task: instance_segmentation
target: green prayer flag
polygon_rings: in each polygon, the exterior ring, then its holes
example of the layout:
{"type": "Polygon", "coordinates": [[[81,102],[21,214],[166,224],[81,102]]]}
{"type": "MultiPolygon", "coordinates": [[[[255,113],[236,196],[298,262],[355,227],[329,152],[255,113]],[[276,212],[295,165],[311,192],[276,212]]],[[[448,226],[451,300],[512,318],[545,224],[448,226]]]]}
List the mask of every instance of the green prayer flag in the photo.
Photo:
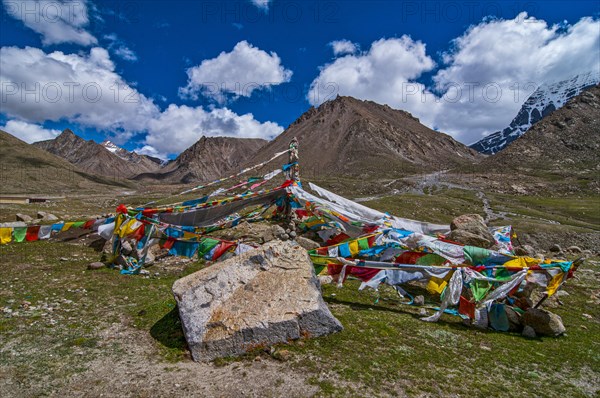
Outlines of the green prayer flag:
{"type": "Polygon", "coordinates": [[[365,250],[369,249],[368,239],[366,238],[360,238],[358,241],[358,245],[360,250],[365,250]]]}
{"type": "Polygon", "coordinates": [[[205,255],[207,253],[220,243],[220,241],[215,239],[207,238],[201,240],[198,250],[198,255],[201,256],[205,255]]]}
{"type": "Polygon", "coordinates": [[[27,227],[15,227],[13,230],[13,238],[15,242],[23,242],[26,236],[27,227]]]}
{"type": "Polygon", "coordinates": [[[481,301],[487,294],[490,289],[491,289],[491,284],[487,281],[479,280],[475,279],[471,284],[471,290],[473,294],[473,296],[477,302],[481,301]]]}

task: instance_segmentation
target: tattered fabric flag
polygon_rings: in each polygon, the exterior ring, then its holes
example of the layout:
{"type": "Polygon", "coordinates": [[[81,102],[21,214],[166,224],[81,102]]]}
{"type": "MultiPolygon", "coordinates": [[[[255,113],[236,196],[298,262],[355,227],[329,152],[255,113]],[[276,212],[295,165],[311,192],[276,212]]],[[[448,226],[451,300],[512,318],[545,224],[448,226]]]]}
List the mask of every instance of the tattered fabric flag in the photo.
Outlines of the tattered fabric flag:
{"type": "Polygon", "coordinates": [[[176,241],[176,238],[170,237],[168,237],[164,243],[161,239],[162,246],[161,244],[161,248],[170,250],[173,246],[176,241]]]}
{"type": "Polygon", "coordinates": [[[23,242],[25,238],[27,230],[27,227],[15,227],[13,230],[13,237],[16,243],[17,242],[23,242]]]}
{"type": "Polygon", "coordinates": [[[199,256],[203,256],[210,252],[210,251],[218,245],[220,241],[215,239],[210,238],[206,238],[201,241],[199,249],[199,256]]]}
{"type": "Polygon", "coordinates": [[[5,227],[1,227],[3,228],[0,228],[0,244],[7,244],[11,242],[12,238],[12,228],[5,227]]]}
{"type": "Polygon", "coordinates": [[[236,245],[236,243],[232,242],[221,242],[216,248],[212,256],[212,260],[214,261],[218,259],[232,247],[236,245]]]}
{"type": "Polygon", "coordinates": [[[51,235],[52,230],[52,226],[50,225],[42,225],[44,226],[40,226],[40,228],[38,232],[38,239],[49,239],[51,235]]]}
{"type": "Polygon", "coordinates": [[[173,245],[169,251],[170,255],[180,256],[184,256],[189,258],[193,257],[196,253],[199,247],[199,243],[195,242],[176,241],[173,245]]]}
{"type": "Polygon", "coordinates": [[[341,257],[351,257],[351,254],[348,242],[343,244],[339,245],[339,253],[341,257]]]}
{"type": "Polygon", "coordinates": [[[38,225],[36,226],[31,226],[27,228],[26,233],[26,240],[29,241],[36,241],[40,238],[38,238],[38,234],[40,229],[40,226],[38,225]]]}
{"type": "Polygon", "coordinates": [[[459,312],[460,314],[468,316],[470,319],[474,319],[475,315],[475,303],[470,302],[469,300],[462,296],[460,297],[459,306],[459,312]]]}
{"type": "Polygon", "coordinates": [[[68,230],[73,226],[74,222],[65,222],[63,226],[62,227],[61,231],[66,231],[68,230]]]}
{"type": "Polygon", "coordinates": [[[53,224],[51,227],[52,231],[56,231],[58,232],[62,231],[63,225],[64,227],[64,222],[60,222],[60,223],[53,224]]]}
{"type": "Polygon", "coordinates": [[[84,229],[92,229],[94,225],[95,221],[94,219],[89,219],[91,220],[86,221],[82,227],[84,229]]]}
{"type": "Polygon", "coordinates": [[[98,226],[98,234],[103,238],[107,240],[110,240],[113,234],[115,226],[114,222],[111,223],[98,226]]]}

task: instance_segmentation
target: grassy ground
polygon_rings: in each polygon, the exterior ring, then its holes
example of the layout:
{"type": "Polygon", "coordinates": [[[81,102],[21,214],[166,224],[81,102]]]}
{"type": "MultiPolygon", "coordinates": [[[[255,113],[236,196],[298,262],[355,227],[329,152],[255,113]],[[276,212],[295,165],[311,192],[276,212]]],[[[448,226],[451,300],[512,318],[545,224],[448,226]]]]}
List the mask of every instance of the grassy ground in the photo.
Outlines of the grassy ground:
{"type": "MultiPolygon", "coordinates": [[[[303,340],[277,347],[270,355],[259,351],[240,359],[218,362],[208,367],[217,374],[222,370],[241,369],[247,372],[266,363],[277,370],[262,376],[275,384],[284,383],[281,374],[290,371],[305,378],[308,390],[322,396],[530,396],[593,396],[599,389],[600,345],[597,339],[600,330],[597,281],[600,275],[599,263],[588,263],[565,289],[570,295],[561,299],[564,304],[552,310],[562,316],[569,333],[564,337],[527,340],[518,335],[477,331],[463,326],[459,319],[444,315],[438,324],[420,322],[417,308],[399,304],[396,296],[384,289],[376,305],[376,292],[357,292],[357,283],[349,282],[342,290],[329,285],[324,287],[324,296],[334,314],[345,327],[344,332],[313,340],[303,340]]],[[[68,387],[71,381],[98,370],[98,363],[129,361],[156,363],[168,374],[182,372],[182,365],[191,365],[172,296],[169,290],[174,280],[201,267],[201,263],[178,260],[162,267],[153,267],[149,276],[123,276],[112,270],[87,271],[85,266],[99,256],[87,247],[55,242],[34,242],[0,247],[0,307],[4,313],[0,319],[0,376],[9,382],[0,391],[30,395],[54,395],[68,387]],[[146,354],[127,354],[123,334],[151,336],[133,341],[146,354]],[[114,325],[127,325],[121,334],[113,331],[114,325]]],[[[129,391],[135,395],[138,387],[134,384],[129,391]]],[[[265,395],[272,395],[273,391],[265,389],[265,395]]],[[[108,383],[100,378],[97,383],[108,383]]]]}
{"type": "MultiPolygon", "coordinates": [[[[527,340],[516,334],[480,331],[467,328],[456,318],[446,315],[436,325],[421,321],[418,308],[402,305],[393,293],[383,288],[380,295],[371,291],[357,292],[357,282],[350,282],[342,289],[324,285],[324,298],[345,329],[341,333],[313,340],[302,340],[263,351],[252,352],[242,358],[221,360],[208,365],[191,362],[170,288],[175,280],[204,266],[199,262],[173,258],[150,268],[147,276],[124,276],[113,270],[88,271],[85,266],[101,256],[86,246],[48,241],[0,246],[0,380],[0,396],[88,395],[123,396],[311,396],[473,396],[477,397],[524,396],[575,397],[596,396],[600,390],[600,287],[600,259],[592,258],[564,288],[569,295],[561,298],[563,306],[549,300],[552,310],[562,316],[568,336],[527,340]]],[[[591,197],[572,199],[487,194],[493,212],[510,212],[506,220],[522,231],[547,231],[598,232],[600,219],[596,201],[591,197]]],[[[399,216],[434,222],[448,222],[455,216],[467,213],[484,214],[482,202],[474,190],[440,188],[423,195],[409,193],[379,197],[364,204],[399,216]]],[[[133,195],[80,197],[36,207],[18,205],[0,206],[0,221],[11,221],[17,211],[33,215],[38,208],[71,219],[109,212],[122,202],[140,204],[169,191],[133,195]]],[[[370,194],[370,186],[366,190],[355,193],[370,194]]]]}

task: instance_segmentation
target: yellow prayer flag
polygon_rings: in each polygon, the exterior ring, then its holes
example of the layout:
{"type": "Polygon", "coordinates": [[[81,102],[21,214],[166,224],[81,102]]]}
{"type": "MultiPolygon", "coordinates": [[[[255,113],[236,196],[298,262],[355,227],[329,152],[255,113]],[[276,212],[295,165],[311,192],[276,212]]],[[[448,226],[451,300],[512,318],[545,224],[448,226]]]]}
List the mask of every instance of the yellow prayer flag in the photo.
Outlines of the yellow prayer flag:
{"type": "Polygon", "coordinates": [[[65,222],[65,223],[62,228],[61,231],[63,232],[68,230],[72,227],[75,222],[65,222]]]}
{"type": "Polygon", "coordinates": [[[565,275],[563,272],[559,272],[558,274],[553,277],[550,281],[547,286],[547,292],[548,296],[551,296],[557,291],[561,284],[563,280],[565,275]]]}
{"type": "Polygon", "coordinates": [[[12,228],[4,227],[0,229],[0,244],[8,244],[12,239],[12,228]]]}

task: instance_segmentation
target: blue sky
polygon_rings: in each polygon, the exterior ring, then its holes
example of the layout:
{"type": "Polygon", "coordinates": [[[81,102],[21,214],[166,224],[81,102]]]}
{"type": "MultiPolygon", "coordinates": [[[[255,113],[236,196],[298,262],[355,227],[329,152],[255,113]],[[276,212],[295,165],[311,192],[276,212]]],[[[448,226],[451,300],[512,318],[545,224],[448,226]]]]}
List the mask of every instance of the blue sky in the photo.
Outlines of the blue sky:
{"type": "Polygon", "coordinates": [[[0,30],[1,61],[0,76],[0,127],[29,142],[51,138],[68,126],[81,136],[98,141],[108,138],[128,149],[171,158],[205,135],[273,138],[307,109],[339,94],[368,99],[411,112],[429,127],[448,133],[466,145],[507,125],[536,86],[591,71],[598,74],[600,59],[599,3],[592,1],[452,1],[448,2],[422,1],[155,1],[3,1],[0,30]]]}

